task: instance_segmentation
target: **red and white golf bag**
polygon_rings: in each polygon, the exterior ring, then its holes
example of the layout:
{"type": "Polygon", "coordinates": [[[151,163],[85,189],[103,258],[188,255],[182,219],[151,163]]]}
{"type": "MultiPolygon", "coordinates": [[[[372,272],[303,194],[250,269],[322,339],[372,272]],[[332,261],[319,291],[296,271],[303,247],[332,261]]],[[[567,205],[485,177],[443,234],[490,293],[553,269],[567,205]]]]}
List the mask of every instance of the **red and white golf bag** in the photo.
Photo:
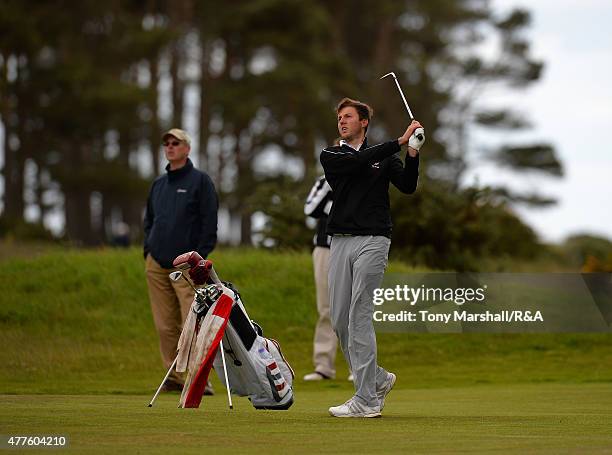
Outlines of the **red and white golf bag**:
{"type": "Polygon", "coordinates": [[[193,251],[180,256],[175,260],[175,266],[179,267],[192,261],[190,275],[196,285],[210,275],[215,283],[198,289],[189,313],[185,321],[179,342],[176,363],[176,372],[188,372],[179,407],[199,407],[211,368],[214,367],[222,383],[227,387],[220,348],[224,348],[229,386],[231,392],[240,396],[248,396],[254,407],[258,409],[271,409],[286,410],[293,404],[293,395],[292,384],[294,376],[293,371],[283,356],[278,342],[263,337],[260,328],[250,320],[238,293],[230,282],[221,283],[215,273],[211,261],[193,260],[193,251]]]}

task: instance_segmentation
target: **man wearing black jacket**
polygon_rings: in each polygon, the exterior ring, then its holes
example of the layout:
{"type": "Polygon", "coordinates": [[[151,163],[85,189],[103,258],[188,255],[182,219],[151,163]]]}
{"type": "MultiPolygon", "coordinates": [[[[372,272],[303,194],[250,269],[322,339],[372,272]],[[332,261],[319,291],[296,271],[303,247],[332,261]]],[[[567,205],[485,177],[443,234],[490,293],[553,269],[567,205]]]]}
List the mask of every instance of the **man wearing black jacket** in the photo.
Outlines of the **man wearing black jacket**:
{"type": "Polygon", "coordinates": [[[332,236],[329,269],[331,319],[345,357],[354,376],[355,395],[344,404],[329,408],[330,415],[337,417],[379,417],[384,405],[385,398],[395,384],[396,376],[377,365],[376,339],[372,321],[374,289],[380,287],[387,262],[392,227],[388,189],[390,181],[403,193],[410,194],[416,190],[419,164],[418,150],[409,147],[404,165],[398,155],[402,145],[407,144],[410,137],[421,125],[414,120],[399,139],[369,147],[365,135],[373,112],[369,105],[345,97],[337,107],[338,129],[342,139],[339,145],[323,149],[320,159],[326,178],[334,193],[334,200],[327,226],[327,234],[332,236]]]}
{"type": "MultiPolygon", "coordinates": [[[[215,247],[217,236],[217,214],[218,204],[216,191],[210,177],[205,173],[196,169],[188,157],[192,140],[184,130],[174,128],[165,133],[162,138],[166,158],[169,163],[166,167],[166,174],[159,177],[153,182],[148,198],[144,222],[144,254],[146,262],[146,276],[154,321],[159,336],[161,356],[166,370],[170,367],[175,357],[183,322],[188,314],[193,298],[193,290],[183,279],[173,283],[168,276],[171,271],[174,258],[183,253],[190,251],[196,251],[205,259],[215,247]]],[[[180,374],[172,372],[164,387],[167,390],[181,390],[184,380],[180,374]]]]}

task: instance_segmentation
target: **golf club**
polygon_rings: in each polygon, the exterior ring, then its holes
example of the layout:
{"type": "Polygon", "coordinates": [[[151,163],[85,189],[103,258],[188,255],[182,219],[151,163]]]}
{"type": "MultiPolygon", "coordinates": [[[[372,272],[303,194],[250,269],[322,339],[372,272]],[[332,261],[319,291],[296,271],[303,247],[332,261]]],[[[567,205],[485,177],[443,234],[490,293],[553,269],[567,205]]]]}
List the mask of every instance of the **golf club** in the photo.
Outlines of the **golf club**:
{"type": "Polygon", "coordinates": [[[195,293],[196,289],[191,282],[183,273],[181,270],[176,270],[178,271],[170,272],[169,276],[171,280],[177,282],[182,276],[189,285],[194,291],[195,293]]]}
{"type": "MultiPolygon", "coordinates": [[[[423,144],[425,140],[425,133],[423,128],[417,128],[409,140],[408,145],[418,151],[423,144]]],[[[397,78],[394,72],[391,72],[386,74],[380,78],[381,80],[389,76],[392,76],[403,101],[407,111],[411,120],[414,120],[414,117],[401,88],[397,78]]]]}

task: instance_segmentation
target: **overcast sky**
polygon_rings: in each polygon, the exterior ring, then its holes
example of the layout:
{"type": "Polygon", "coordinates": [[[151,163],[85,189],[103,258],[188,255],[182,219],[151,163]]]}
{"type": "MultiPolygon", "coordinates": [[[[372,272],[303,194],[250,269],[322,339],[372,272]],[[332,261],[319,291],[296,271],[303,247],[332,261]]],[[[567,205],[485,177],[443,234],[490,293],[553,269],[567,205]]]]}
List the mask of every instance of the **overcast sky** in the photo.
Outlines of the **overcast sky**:
{"type": "MultiPolygon", "coordinates": [[[[520,213],[545,241],[558,241],[573,233],[586,232],[612,237],[612,1],[608,0],[493,0],[492,5],[496,11],[505,11],[516,6],[522,6],[532,13],[532,23],[527,34],[532,44],[533,56],[545,62],[543,77],[533,87],[517,92],[493,95],[486,101],[510,103],[530,119],[534,127],[527,132],[512,136],[512,143],[543,141],[553,143],[564,165],[565,175],[563,179],[555,179],[535,174],[525,177],[513,176],[494,166],[478,166],[468,178],[483,183],[506,182],[516,189],[526,189],[558,198],[560,204],[548,209],[519,209],[520,213]]],[[[475,134],[479,144],[491,139],[475,134]]]]}

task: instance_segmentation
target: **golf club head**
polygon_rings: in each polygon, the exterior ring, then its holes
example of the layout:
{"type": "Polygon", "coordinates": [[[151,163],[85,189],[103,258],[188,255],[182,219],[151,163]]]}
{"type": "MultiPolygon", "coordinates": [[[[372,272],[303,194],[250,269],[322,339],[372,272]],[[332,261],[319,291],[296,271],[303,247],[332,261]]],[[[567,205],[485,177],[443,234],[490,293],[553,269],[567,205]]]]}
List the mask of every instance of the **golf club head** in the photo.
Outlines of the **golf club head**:
{"type": "Polygon", "coordinates": [[[176,282],[176,281],[180,280],[182,275],[182,271],[178,270],[170,273],[169,276],[171,280],[176,282]]]}
{"type": "Polygon", "coordinates": [[[386,74],[381,77],[380,76],[380,80],[381,80],[389,76],[392,76],[395,80],[396,78],[396,77],[394,72],[390,72],[386,74]]]}

